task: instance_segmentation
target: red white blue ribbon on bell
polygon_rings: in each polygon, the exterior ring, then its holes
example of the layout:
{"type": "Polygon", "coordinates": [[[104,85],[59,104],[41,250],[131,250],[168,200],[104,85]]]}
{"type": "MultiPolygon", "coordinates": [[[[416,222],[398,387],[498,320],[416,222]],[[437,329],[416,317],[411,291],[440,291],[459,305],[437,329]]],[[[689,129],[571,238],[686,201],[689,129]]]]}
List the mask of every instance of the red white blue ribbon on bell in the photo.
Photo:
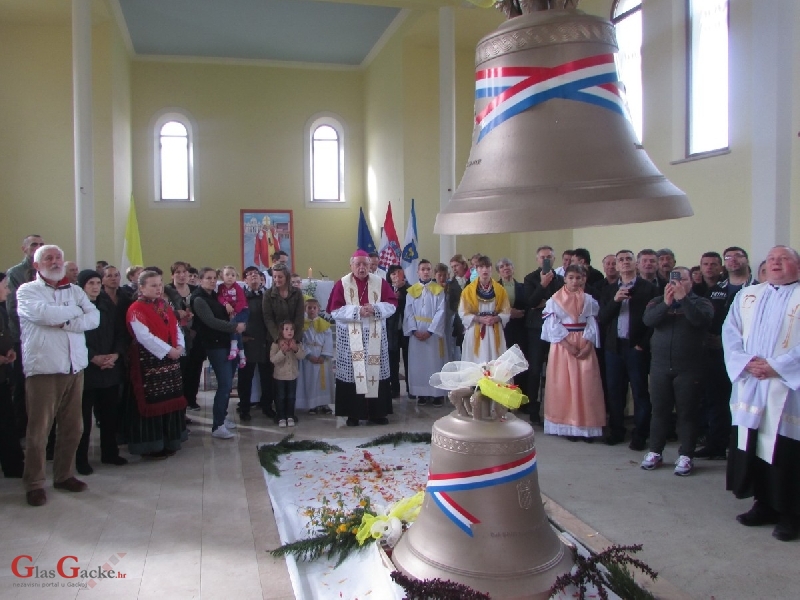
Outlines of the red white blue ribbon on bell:
{"type": "Polygon", "coordinates": [[[613,54],[603,54],[573,61],[554,67],[499,67],[476,71],[476,99],[491,98],[490,102],[476,115],[476,124],[480,129],[478,142],[493,129],[510,118],[532,107],[555,98],[586,102],[618,113],[625,118],[629,118],[627,108],[620,92],[617,72],[613,54]]]}
{"type": "Polygon", "coordinates": [[[520,479],[536,470],[536,455],[535,450],[529,454],[517,460],[497,466],[474,470],[451,473],[429,474],[427,489],[434,501],[451,521],[472,538],[472,526],[481,522],[478,518],[470,513],[456,502],[449,494],[453,492],[472,490],[499,485],[520,479]]]}

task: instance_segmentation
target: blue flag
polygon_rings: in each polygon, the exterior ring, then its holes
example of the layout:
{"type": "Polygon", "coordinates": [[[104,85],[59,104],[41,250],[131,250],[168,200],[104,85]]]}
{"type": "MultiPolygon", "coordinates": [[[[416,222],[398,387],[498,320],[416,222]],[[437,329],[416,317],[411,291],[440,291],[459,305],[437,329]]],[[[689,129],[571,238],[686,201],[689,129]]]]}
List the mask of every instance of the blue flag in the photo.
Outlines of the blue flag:
{"type": "Polygon", "coordinates": [[[376,252],[376,248],[362,209],[360,209],[360,213],[358,231],[357,248],[367,252],[376,252]]]}
{"type": "Polygon", "coordinates": [[[406,230],[403,250],[402,255],[402,264],[405,274],[406,279],[409,283],[413,284],[418,281],[418,275],[417,271],[419,263],[418,242],[418,236],[414,203],[414,198],[411,201],[411,208],[408,223],[406,230]]]}

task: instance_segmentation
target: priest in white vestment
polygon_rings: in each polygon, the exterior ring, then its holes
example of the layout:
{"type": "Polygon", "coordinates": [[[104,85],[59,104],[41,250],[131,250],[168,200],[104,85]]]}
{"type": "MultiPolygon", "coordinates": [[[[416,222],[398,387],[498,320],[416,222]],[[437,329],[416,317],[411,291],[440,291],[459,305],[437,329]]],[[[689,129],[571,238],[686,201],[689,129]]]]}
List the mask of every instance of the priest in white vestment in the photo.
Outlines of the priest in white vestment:
{"type": "Polygon", "coordinates": [[[424,259],[419,262],[418,269],[419,282],[409,288],[407,294],[403,327],[404,333],[409,339],[409,364],[406,376],[409,393],[418,397],[417,405],[424,405],[430,400],[434,406],[442,406],[444,402],[442,391],[430,385],[429,380],[431,375],[441,370],[447,360],[447,349],[445,339],[445,289],[432,278],[432,264],[424,259]]]}
{"type": "Polygon", "coordinates": [[[336,415],[346,417],[348,426],[358,426],[361,421],[367,420],[374,424],[388,424],[387,414],[392,413],[392,405],[387,335],[385,325],[386,319],[393,315],[397,307],[397,299],[390,285],[382,278],[369,272],[369,254],[358,249],[350,259],[351,273],[343,277],[333,285],[326,310],[336,320],[336,382],[335,397],[336,415]]]}
{"type": "Polygon", "coordinates": [[[744,526],[775,525],[772,536],[782,541],[795,540],[800,533],[800,285],[798,281],[800,258],[795,250],[784,246],[771,249],[767,258],[767,282],[742,289],[735,297],[722,331],[726,367],[733,385],[730,405],[734,429],[728,465],[727,486],[738,498],[754,496],[755,502],[751,510],[736,517],[744,526]]]}

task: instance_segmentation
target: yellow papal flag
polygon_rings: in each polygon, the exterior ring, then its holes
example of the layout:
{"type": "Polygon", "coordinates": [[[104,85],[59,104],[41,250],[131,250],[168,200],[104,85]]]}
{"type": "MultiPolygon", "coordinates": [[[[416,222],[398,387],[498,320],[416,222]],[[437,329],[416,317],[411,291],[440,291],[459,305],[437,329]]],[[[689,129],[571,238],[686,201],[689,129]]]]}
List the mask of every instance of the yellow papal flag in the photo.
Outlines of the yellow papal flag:
{"type": "Polygon", "coordinates": [[[122,258],[120,264],[120,272],[124,274],[128,267],[135,265],[143,265],[142,251],[134,200],[132,195],[131,200],[130,207],[123,246],[122,258]]]}

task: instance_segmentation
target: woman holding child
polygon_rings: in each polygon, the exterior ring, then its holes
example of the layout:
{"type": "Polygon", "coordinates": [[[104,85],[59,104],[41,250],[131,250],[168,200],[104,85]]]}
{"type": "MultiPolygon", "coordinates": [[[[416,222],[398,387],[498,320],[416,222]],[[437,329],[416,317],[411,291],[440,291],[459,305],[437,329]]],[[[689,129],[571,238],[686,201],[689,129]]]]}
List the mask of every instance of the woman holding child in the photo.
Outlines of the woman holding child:
{"type": "Polygon", "coordinates": [[[227,311],[216,295],[217,274],[215,269],[207,267],[200,270],[200,287],[191,294],[191,309],[194,316],[192,327],[197,334],[194,343],[202,345],[217,379],[217,387],[213,404],[213,414],[212,437],[227,439],[234,437],[230,430],[236,427],[235,423],[227,418],[228,405],[233,375],[238,365],[236,361],[228,361],[232,333],[243,333],[247,324],[231,321],[227,311]]]}

